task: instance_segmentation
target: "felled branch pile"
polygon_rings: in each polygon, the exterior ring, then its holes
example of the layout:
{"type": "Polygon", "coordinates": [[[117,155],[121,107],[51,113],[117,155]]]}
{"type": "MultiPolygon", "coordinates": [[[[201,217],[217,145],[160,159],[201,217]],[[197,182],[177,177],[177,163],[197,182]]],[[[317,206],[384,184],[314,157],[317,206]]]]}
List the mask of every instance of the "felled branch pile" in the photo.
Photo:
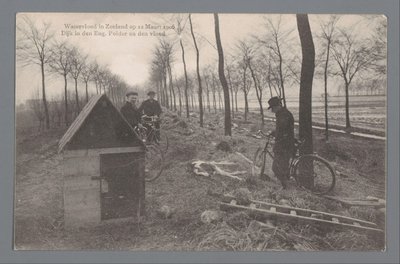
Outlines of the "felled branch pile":
{"type": "Polygon", "coordinates": [[[197,175],[206,177],[210,177],[214,175],[218,175],[225,176],[239,181],[243,181],[246,179],[243,177],[239,177],[239,175],[244,175],[249,174],[249,170],[252,171],[252,162],[241,153],[233,153],[234,157],[230,157],[226,160],[220,161],[212,161],[196,160],[191,163],[193,168],[193,172],[197,175]],[[242,170],[243,166],[246,170],[242,170]],[[235,166],[237,168],[231,168],[235,166]]]}

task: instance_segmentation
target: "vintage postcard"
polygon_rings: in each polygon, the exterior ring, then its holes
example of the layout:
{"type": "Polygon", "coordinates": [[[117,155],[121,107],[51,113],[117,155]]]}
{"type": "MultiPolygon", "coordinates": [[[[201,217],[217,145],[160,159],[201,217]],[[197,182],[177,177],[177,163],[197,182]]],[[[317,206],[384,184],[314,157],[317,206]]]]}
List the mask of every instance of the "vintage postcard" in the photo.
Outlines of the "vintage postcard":
{"type": "Polygon", "coordinates": [[[14,212],[14,250],[119,250],[142,251],[386,251],[386,167],[387,19],[384,15],[327,14],[98,13],[17,13],[16,19],[16,154],[14,212]]]}

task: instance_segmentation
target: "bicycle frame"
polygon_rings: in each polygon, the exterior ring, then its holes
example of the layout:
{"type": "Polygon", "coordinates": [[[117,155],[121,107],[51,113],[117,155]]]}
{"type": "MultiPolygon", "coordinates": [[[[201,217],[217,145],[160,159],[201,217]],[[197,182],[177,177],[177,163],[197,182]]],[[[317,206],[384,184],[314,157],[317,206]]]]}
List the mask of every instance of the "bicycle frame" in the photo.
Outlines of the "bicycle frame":
{"type": "MultiPolygon", "coordinates": [[[[295,144],[295,153],[293,157],[291,157],[289,164],[289,172],[290,176],[294,175],[294,171],[300,159],[299,150],[300,146],[305,142],[298,142],[298,144],[295,144]]],[[[263,151],[269,155],[273,160],[274,158],[274,154],[270,151],[269,146],[273,144],[270,144],[272,134],[265,134],[261,131],[258,132],[261,134],[268,139],[267,140],[263,151]]]]}

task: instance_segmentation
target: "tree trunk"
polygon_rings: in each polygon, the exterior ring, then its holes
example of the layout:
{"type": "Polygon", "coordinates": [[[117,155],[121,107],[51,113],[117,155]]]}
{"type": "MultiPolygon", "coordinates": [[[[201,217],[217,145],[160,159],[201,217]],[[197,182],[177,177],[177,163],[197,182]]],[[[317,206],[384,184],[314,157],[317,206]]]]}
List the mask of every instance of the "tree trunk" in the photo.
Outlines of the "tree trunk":
{"type": "Polygon", "coordinates": [[[67,76],[68,75],[64,74],[64,83],[65,81],[64,90],[64,97],[65,111],[64,116],[65,126],[67,127],[69,126],[68,113],[68,102],[67,85],[67,76]]]}
{"type": "Polygon", "coordinates": [[[231,136],[231,124],[230,105],[229,90],[227,82],[225,77],[224,70],[224,59],[223,50],[220,37],[219,25],[219,21],[218,14],[214,12],[215,27],[215,31],[217,46],[219,60],[218,69],[219,76],[221,84],[223,88],[224,96],[225,120],[225,136],[231,136]]]}
{"type": "Polygon", "coordinates": [[[169,84],[171,96],[172,96],[171,103],[173,98],[173,103],[174,111],[177,111],[176,102],[176,97],[174,88],[173,83],[172,72],[171,67],[169,61],[168,62],[167,66],[168,68],[169,84]]]}
{"type": "Polygon", "coordinates": [[[86,97],[86,104],[89,100],[88,89],[88,81],[85,81],[85,85],[86,97]]]}
{"type": "Polygon", "coordinates": [[[191,18],[191,14],[189,14],[189,19],[192,37],[194,42],[196,53],[196,69],[199,87],[198,94],[199,103],[200,123],[200,127],[203,127],[203,98],[202,85],[200,73],[199,58],[199,51],[196,40],[193,30],[193,27],[191,18]]]}
{"type": "Polygon", "coordinates": [[[95,79],[95,82],[96,94],[99,94],[98,87],[98,83],[95,79]]]}
{"type": "Polygon", "coordinates": [[[345,108],[346,124],[346,129],[352,128],[351,127],[349,113],[349,84],[346,79],[345,88],[345,108]]]}
{"type": "Polygon", "coordinates": [[[271,84],[271,77],[270,79],[271,75],[271,64],[269,64],[268,71],[268,75],[267,80],[270,93],[270,97],[272,98],[273,96],[271,84]]]}
{"type": "Polygon", "coordinates": [[[325,65],[324,70],[324,98],[325,106],[324,104],[325,112],[325,141],[328,142],[329,138],[329,133],[328,114],[328,96],[327,87],[328,69],[329,58],[330,48],[330,39],[328,39],[327,48],[327,53],[325,65]]]}
{"type": "Polygon", "coordinates": [[[79,98],[77,86],[77,78],[74,78],[75,84],[75,92],[76,108],[76,114],[79,114],[80,111],[79,98]]]}
{"type": "Polygon", "coordinates": [[[188,80],[186,67],[185,56],[184,45],[183,47],[182,39],[180,39],[180,44],[182,52],[182,60],[184,67],[185,84],[185,88],[184,93],[185,97],[186,113],[186,117],[189,118],[189,107],[188,90],[188,80]]]}
{"type": "Polygon", "coordinates": [[[231,98],[231,107],[232,105],[231,110],[232,120],[233,120],[235,116],[234,113],[234,100],[233,91],[231,78],[230,71],[228,68],[228,79],[229,87],[231,98]]]}
{"type": "MultiPolygon", "coordinates": [[[[299,138],[305,140],[305,142],[300,150],[300,154],[313,154],[312,117],[312,86],[315,64],[315,50],[307,14],[296,14],[298,30],[302,49],[302,64],[301,68],[300,91],[299,118],[299,138]]],[[[301,172],[300,183],[306,187],[312,188],[314,184],[312,166],[306,166],[310,169],[300,168],[301,172]]]]}
{"type": "Polygon", "coordinates": [[[258,79],[257,79],[253,70],[251,66],[250,60],[248,63],[249,63],[248,67],[249,67],[254,84],[256,92],[257,99],[258,99],[259,106],[261,118],[261,125],[263,129],[265,122],[264,117],[264,113],[262,103],[262,89],[259,85],[258,79]]]}
{"type": "Polygon", "coordinates": [[[235,90],[235,111],[238,112],[238,103],[237,98],[238,90],[235,90]]]}
{"type": "Polygon", "coordinates": [[[284,85],[283,72],[282,68],[283,60],[280,50],[279,45],[277,45],[278,52],[279,58],[279,72],[281,88],[281,93],[283,101],[283,106],[286,107],[286,103],[285,90],[284,85]]]}
{"type": "Polygon", "coordinates": [[[46,129],[50,129],[50,119],[49,115],[47,102],[46,98],[45,83],[45,79],[44,64],[45,63],[41,62],[41,67],[42,85],[42,99],[45,113],[45,117],[46,129]]]}
{"type": "Polygon", "coordinates": [[[245,106],[245,121],[247,121],[247,118],[249,110],[248,101],[248,95],[246,91],[244,89],[243,93],[244,91],[245,106]]]}
{"type": "Polygon", "coordinates": [[[205,79],[206,87],[207,89],[206,91],[207,105],[208,110],[209,114],[211,110],[210,107],[210,97],[209,92],[210,94],[209,88],[210,90],[209,85],[207,79],[205,79]]]}
{"type": "Polygon", "coordinates": [[[167,85],[167,81],[166,70],[164,67],[163,71],[164,71],[162,75],[163,79],[163,87],[165,94],[166,103],[166,107],[169,109],[171,101],[170,103],[170,101],[167,85]]]}
{"type": "Polygon", "coordinates": [[[181,90],[179,86],[177,85],[179,101],[179,111],[178,113],[180,117],[182,110],[182,103],[181,94],[181,90]]]}

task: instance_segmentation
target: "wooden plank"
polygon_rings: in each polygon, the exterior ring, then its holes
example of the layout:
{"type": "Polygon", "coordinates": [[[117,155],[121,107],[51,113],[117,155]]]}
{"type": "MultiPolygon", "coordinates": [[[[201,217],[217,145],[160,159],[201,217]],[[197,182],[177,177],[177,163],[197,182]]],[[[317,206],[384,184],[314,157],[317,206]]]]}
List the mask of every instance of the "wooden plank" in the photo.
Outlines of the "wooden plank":
{"type": "Polygon", "coordinates": [[[144,148],[141,146],[137,146],[133,147],[124,147],[108,148],[90,149],[88,151],[88,156],[97,156],[101,154],[123,153],[129,153],[140,152],[144,152],[144,148]]]}
{"type": "MultiPolygon", "coordinates": [[[[372,227],[376,227],[375,223],[357,219],[349,217],[332,214],[320,211],[313,210],[309,209],[297,208],[293,207],[274,204],[261,201],[251,200],[249,201],[255,203],[266,206],[267,208],[272,207],[276,207],[278,211],[285,210],[289,212],[291,211],[289,210],[296,210],[297,214],[300,215],[304,216],[309,215],[313,213],[325,218],[329,218],[329,222],[332,217],[337,217],[342,223],[344,222],[350,224],[351,224],[355,221],[362,223],[365,225],[368,225],[372,227]]],[[[225,200],[228,198],[233,198],[229,196],[225,196],[225,200]]]]}
{"type": "Polygon", "coordinates": [[[385,202],[384,200],[373,197],[362,199],[357,199],[341,198],[330,196],[325,195],[324,197],[331,200],[341,203],[347,206],[361,206],[380,207],[385,207],[385,202]]]}
{"type": "Polygon", "coordinates": [[[301,220],[307,222],[315,222],[323,224],[327,224],[358,229],[360,229],[377,232],[383,233],[384,231],[380,229],[370,227],[366,226],[357,226],[352,224],[342,223],[338,223],[331,221],[297,215],[296,216],[288,214],[277,212],[271,212],[271,210],[265,210],[257,208],[253,209],[245,206],[238,205],[234,205],[222,202],[219,202],[221,210],[228,209],[236,209],[248,211],[251,213],[256,213],[260,215],[268,217],[268,216],[272,216],[286,220],[294,219],[301,220]]]}

